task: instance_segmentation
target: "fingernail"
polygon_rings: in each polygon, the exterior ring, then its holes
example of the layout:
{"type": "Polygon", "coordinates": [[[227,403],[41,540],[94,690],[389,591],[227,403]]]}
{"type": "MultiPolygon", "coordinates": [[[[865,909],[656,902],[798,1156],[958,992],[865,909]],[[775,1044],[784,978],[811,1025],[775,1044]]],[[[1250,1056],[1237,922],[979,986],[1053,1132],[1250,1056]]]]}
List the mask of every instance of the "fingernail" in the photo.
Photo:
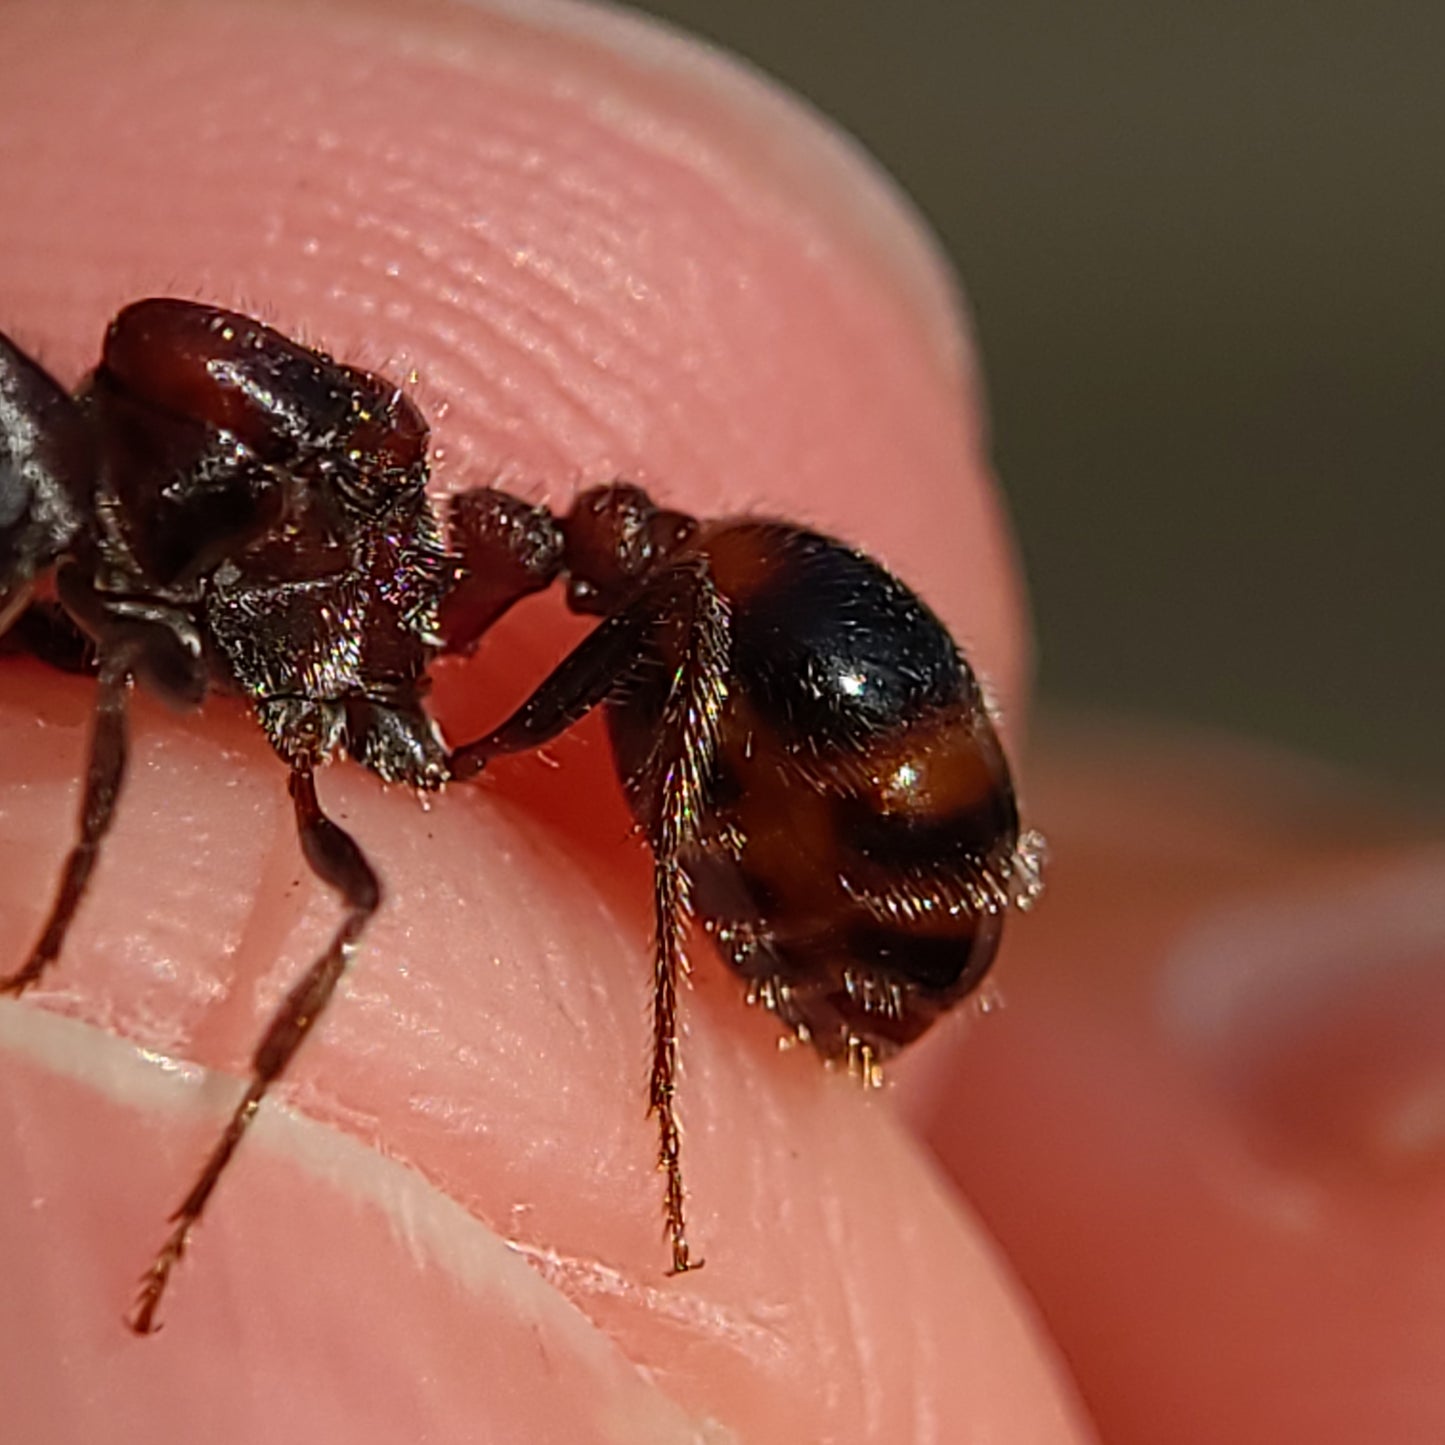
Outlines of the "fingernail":
{"type": "Polygon", "coordinates": [[[1162,973],[1160,999],[1166,1032],[1194,1051],[1228,1097],[1253,1141],[1280,1162],[1317,1175],[1410,1186],[1445,1186],[1445,854],[1436,853],[1365,879],[1305,890],[1229,909],[1203,920],[1177,947],[1162,973]]]}

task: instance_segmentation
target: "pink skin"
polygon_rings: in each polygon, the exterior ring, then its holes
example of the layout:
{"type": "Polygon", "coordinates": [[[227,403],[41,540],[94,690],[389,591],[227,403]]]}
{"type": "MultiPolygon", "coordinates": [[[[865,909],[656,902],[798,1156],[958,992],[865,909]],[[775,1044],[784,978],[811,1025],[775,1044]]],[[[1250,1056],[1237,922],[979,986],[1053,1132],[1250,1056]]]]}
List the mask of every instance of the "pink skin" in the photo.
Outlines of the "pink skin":
{"type": "Polygon", "coordinates": [[[1324,771],[1235,747],[1081,731],[1055,738],[1031,776],[1031,800],[1048,823],[1056,860],[1046,905],[1016,933],[1004,985],[1008,1006],[950,1055],[929,1098],[910,1100],[913,1117],[1000,1240],[1062,1345],[1104,1438],[1118,1445],[1274,1445],[1287,1440],[1332,1445],[1445,1440],[1445,855],[1438,831],[1407,824],[1324,771]]]}
{"type": "MultiPolygon", "coordinates": [[[[1054,1330],[1054,1345],[994,1244],[886,1107],[792,1051],[704,948],[685,1005],[686,1164],[702,1272],[668,1281],[644,1102],[648,881],[596,725],[444,797],[428,813],[349,766],[321,777],[322,799],[368,848],[390,891],[340,996],[279,1096],[225,1181],[166,1302],[161,1337],[134,1341],[119,1324],[135,1280],[228,1104],[264,1018],[338,913],[300,862],[278,765],[238,705],[179,720],[142,699],[122,816],[54,984],[0,1010],[0,1399],[6,1440],[1010,1441],[1093,1439],[1058,1348],[1065,1352],[1105,1438],[1127,1442],[1436,1440],[1445,1434],[1445,1389],[1424,1363],[1445,1332],[1441,1184],[1440,1145],[1345,1190],[1354,1078],[1429,1130],[1429,1050],[1384,1064],[1352,1040],[1322,1079],[1308,1064],[1340,1031],[1308,1009],[1287,1053],[1225,1049],[1250,1001],[1220,1012],[1196,926],[1230,902],[1371,877],[1401,852],[1258,821],[1221,786],[1170,789],[1198,760],[1176,755],[1148,779],[1073,766],[1028,790],[1060,857],[1048,907],[1010,930],[1000,1014],[941,1027],[906,1064],[899,1098],[985,1213],[1054,1330]],[[1326,1179],[1326,1209],[1281,1216],[1280,1171],[1326,1179]],[[1242,1134],[1271,1167],[1241,1168],[1242,1134]]],[[[629,21],[569,9],[251,9],[22,3],[7,6],[0,57],[0,325],[71,380],[93,362],[104,321],[127,299],[166,292],[234,304],[407,383],[435,424],[438,492],[492,480],[562,505],[577,486],[625,475],[698,512],[757,510],[798,517],[868,546],[945,616],[1016,721],[1027,671],[1019,589],[983,454],[972,369],[931,254],[879,181],[812,119],[716,59],[629,21]]],[[[0,670],[0,885],[15,959],[40,922],[68,835],[91,688],[12,660],[0,670]]],[[[549,598],[530,604],[471,662],[442,669],[436,708],[455,739],[499,718],[579,629],[549,598]]]]}

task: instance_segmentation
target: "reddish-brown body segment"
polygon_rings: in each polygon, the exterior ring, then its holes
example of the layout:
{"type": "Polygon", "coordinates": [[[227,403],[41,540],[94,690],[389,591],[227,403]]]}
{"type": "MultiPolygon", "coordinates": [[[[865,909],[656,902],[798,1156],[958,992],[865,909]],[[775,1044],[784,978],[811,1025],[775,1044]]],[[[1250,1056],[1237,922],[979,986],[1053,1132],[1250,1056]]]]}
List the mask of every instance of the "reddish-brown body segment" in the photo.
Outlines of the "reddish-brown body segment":
{"type": "Polygon", "coordinates": [[[396,386],[303,346],[244,316],[186,301],[153,299],[128,306],[110,327],[99,366],[74,400],[0,336],[1,590],[10,645],[97,674],[99,687],[80,827],[40,942],[0,989],[21,993],[57,961],[114,814],[128,759],[127,696],[134,680],[186,706],[218,688],[243,695],[284,764],[304,855],[346,908],[328,946],[290,990],[255,1050],[247,1091],[174,1218],[174,1227],[143,1282],[133,1326],[148,1332],[172,1270],[262,1100],[310,1033],[383,896],[361,847],[323,811],[313,774],[342,749],[384,779],[428,791],[476,773],[491,756],[537,746],[603,705],[624,791],[654,853],[654,1043],[649,1102],[656,1116],[674,1273],[696,1266],[687,1240],[676,1086],[685,922],[696,912],[750,993],[825,1057],[876,1083],[880,1061],[915,1038],[977,983],[993,960],[1008,903],[1037,891],[1034,847],[1020,836],[1011,778],[976,680],[938,618],[883,567],[841,543],[784,522],[697,519],[657,508],[641,490],[621,483],[584,493],[564,521],[489,488],[453,500],[450,553],[428,496],[427,423],[396,386]],[[449,751],[425,708],[430,661],[445,647],[464,652],[515,601],[548,585],[564,572],[571,606],[602,621],[509,722],[475,743],[449,751]],[[32,580],[53,563],[59,604],[28,604],[32,580]]]}
{"type": "Polygon", "coordinates": [[[571,606],[604,619],[506,724],[452,756],[453,771],[464,777],[490,757],[541,745],[598,705],[605,710],[619,777],[654,856],[655,988],[651,1105],[658,1118],[674,1271],[695,1266],[686,1236],[676,1109],[677,990],[687,916],[696,912],[754,1001],[771,1009],[794,1035],[871,1083],[880,1078],[880,1061],[913,1040],[980,981],[995,956],[1009,902],[1030,903],[1038,891],[1038,839],[1020,832],[1011,775],[977,681],[941,622],[912,592],[871,559],[831,539],[787,523],[744,519],[704,522],[659,508],[637,487],[619,484],[583,493],[561,526],[571,606]]]}
{"type": "Polygon", "coordinates": [[[100,364],[74,399],[0,335],[0,610],[5,646],[98,677],[95,717],[77,835],[39,940],[18,968],[0,977],[0,992],[21,994],[57,962],[115,814],[129,755],[128,698],[135,681],[180,706],[196,706],[215,689],[242,695],[285,766],[301,847],[314,874],[340,896],[346,910],[327,947],[292,987],[255,1049],[246,1092],[173,1219],[175,1225],[144,1278],[131,1324],[148,1333],[172,1270],[258,1107],[325,1009],[356,944],[382,901],[382,887],[359,845],[323,811],[314,772],[343,750],[385,780],[432,792],[451,777],[447,749],[425,706],[430,661],[447,645],[462,650],[513,601],[551,582],[561,553],[555,527],[519,556],[516,503],[489,492],[452,510],[452,554],[426,492],[428,429],[419,409],[397,386],[298,344],[249,317],[188,301],[156,297],[125,307],[108,330],[100,364]],[[57,601],[32,601],[32,583],[52,567],[57,601]],[[448,633],[443,635],[442,602],[455,599],[448,633]]]}
{"type": "MultiPolygon", "coordinates": [[[[843,545],[788,524],[743,519],[669,528],[684,539],[651,563],[655,568],[698,569],[726,615],[728,670],[709,767],[694,804],[698,815],[679,861],[691,879],[693,903],[732,966],[793,1031],[829,1058],[848,1059],[867,1068],[916,1037],[981,979],[996,951],[1015,866],[1019,826],[1009,770],[974,677],[938,619],[876,563],[843,545]]],[[[643,825],[654,828],[655,744],[671,683],[696,635],[662,625],[654,641],[661,664],[608,702],[609,725],[624,781],[643,825]]],[[[570,568],[579,518],[589,515],[583,498],[568,527],[570,568]]]]}

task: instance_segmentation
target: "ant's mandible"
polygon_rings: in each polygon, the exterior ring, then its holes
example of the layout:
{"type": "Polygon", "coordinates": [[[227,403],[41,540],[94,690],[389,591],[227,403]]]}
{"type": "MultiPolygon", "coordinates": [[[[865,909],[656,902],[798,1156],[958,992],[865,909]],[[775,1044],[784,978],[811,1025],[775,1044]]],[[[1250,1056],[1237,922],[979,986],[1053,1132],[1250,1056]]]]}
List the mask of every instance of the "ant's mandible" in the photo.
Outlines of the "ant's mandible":
{"type": "Polygon", "coordinates": [[[676,1094],[678,987],[686,922],[695,913],[747,987],[799,1039],[873,1083],[882,1062],[976,986],[995,955],[1008,903],[1030,904],[1039,891],[1037,836],[1021,833],[1009,770],[977,682],[943,625],[910,590],[857,550],[790,524],[749,519],[704,522],[656,507],[641,489],[617,483],[583,493],[564,520],[488,487],[452,497],[445,536],[426,494],[428,426],[402,390],[238,314],[186,301],[156,298],[126,307],[108,330],[100,365],[73,398],[3,335],[0,342],[0,647],[98,677],[98,693],[77,834],[40,941],[0,990],[20,994],[56,961],[110,825],[126,767],[126,696],[133,680],[188,707],[213,690],[244,696],[284,764],[307,865],[341,897],[346,912],[329,945],[288,994],[254,1053],[250,1083],[143,1280],[131,1326],[148,1333],[171,1272],[257,1108],[324,1010],[382,892],[360,846],[320,808],[313,771],[342,750],[384,779],[428,792],[478,773],[490,758],[540,746],[601,705],[625,795],[654,855],[654,1039],[649,1104],[657,1119],[673,1271],[696,1267],[687,1241],[676,1094]],[[428,665],[442,651],[466,651],[512,604],[561,576],[573,610],[603,619],[509,720],[483,739],[449,752],[425,707],[428,665]]]}

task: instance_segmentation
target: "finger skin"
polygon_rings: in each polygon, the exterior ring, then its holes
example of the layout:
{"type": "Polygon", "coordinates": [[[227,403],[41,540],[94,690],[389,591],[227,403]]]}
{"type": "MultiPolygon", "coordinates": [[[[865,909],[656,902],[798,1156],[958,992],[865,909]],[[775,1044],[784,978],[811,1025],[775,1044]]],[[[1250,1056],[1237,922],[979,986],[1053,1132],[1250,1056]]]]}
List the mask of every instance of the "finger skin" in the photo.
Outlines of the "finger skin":
{"type": "Polygon", "coordinates": [[[528,1264],[415,1174],[332,1129],[272,1110],[260,1114],[232,1208],[204,1244],[210,1288],[160,1336],[142,1340],[125,1333],[116,1308],[134,1286],[136,1242],[157,1235],[154,1190],[171,1186],[201,1146],[199,1094],[212,1117],[229,1102],[225,1078],[193,1072],[182,1090],[124,1043],[85,1025],[7,1007],[0,1011],[0,1113],[19,1174],[0,1187],[0,1224],[6,1240],[6,1306],[0,1324],[7,1360],[5,1439],[19,1441],[190,1439],[320,1441],[516,1439],[531,1442],[718,1441],[730,1438],[720,1426],[675,1405],[528,1264]],[[398,1221],[405,1221],[407,1247],[398,1248],[398,1221]]]}
{"type": "MultiPolygon", "coordinates": [[[[384,1211],[405,1187],[315,1177],[313,1136],[281,1124],[244,1149],[177,1280],[160,1339],[136,1344],[118,1332],[127,1292],[231,1094],[162,1069],[167,1108],[90,1034],[27,1034],[25,1016],[60,1013],[163,1056],[237,1074],[285,986],[322,944],[337,909],[300,863],[278,766],[237,706],[178,721],[139,699],[133,767],[115,833],[53,986],[6,1009],[7,1094],[6,1242],[32,1261],[0,1310],[1,1397],[68,1404],[57,1439],[95,1437],[103,1420],[174,1438],[347,1438],[429,1438],[947,1440],[1069,1441],[1087,1438],[1064,1377],[993,1252],[881,1107],[797,1052],[780,1057],[771,1021],[741,1009],[737,986],[705,955],[687,1004],[683,1102],[694,1233],[709,1264],[684,1280],[666,1280],[643,1099],[648,964],[647,875],[595,727],[420,810],[351,767],[326,772],[321,797],[374,858],[389,893],[343,992],[281,1092],[309,1116],[378,1148],[466,1210],[417,1241],[417,1203],[384,1211]],[[510,1285],[461,1285],[471,1230],[510,1241],[548,1286],[550,1304],[529,1316],[510,1285]],[[51,1297],[57,1271],[85,1286],[51,1297]]],[[[770,93],[615,20],[437,7],[345,10],[12,5],[0,65],[2,324],[67,380],[91,365],[105,321],[125,300],[161,292],[235,305],[408,383],[435,425],[438,491],[494,481],[560,503],[578,486],[625,475],[696,511],[755,509],[797,517],[870,547],[911,581],[952,625],[1016,716],[1025,664],[1015,578],[966,392],[972,375],[931,256],[865,170],[770,93]]],[[[0,840],[9,937],[37,928],[68,834],[91,689],[17,661],[0,675],[0,840]]],[[[468,664],[444,668],[437,709],[456,738],[502,716],[575,630],[544,600],[468,664]]]]}
{"type": "Polygon", "coordinates": [[[1233,745],[1074,729],[1041,750],[1033,797],[1048,818],[1054,855],[1049,903],[1015,943],[1000,1008],[910,1103],[927,1135],[1015,1260],[1069,1357],[1104,1438],[1126,1445],[1424,1442],[1445,1439],[1445,1049],[1445,854],[1439,828],[1416,825],[1327,772],[1233,745]]]}

